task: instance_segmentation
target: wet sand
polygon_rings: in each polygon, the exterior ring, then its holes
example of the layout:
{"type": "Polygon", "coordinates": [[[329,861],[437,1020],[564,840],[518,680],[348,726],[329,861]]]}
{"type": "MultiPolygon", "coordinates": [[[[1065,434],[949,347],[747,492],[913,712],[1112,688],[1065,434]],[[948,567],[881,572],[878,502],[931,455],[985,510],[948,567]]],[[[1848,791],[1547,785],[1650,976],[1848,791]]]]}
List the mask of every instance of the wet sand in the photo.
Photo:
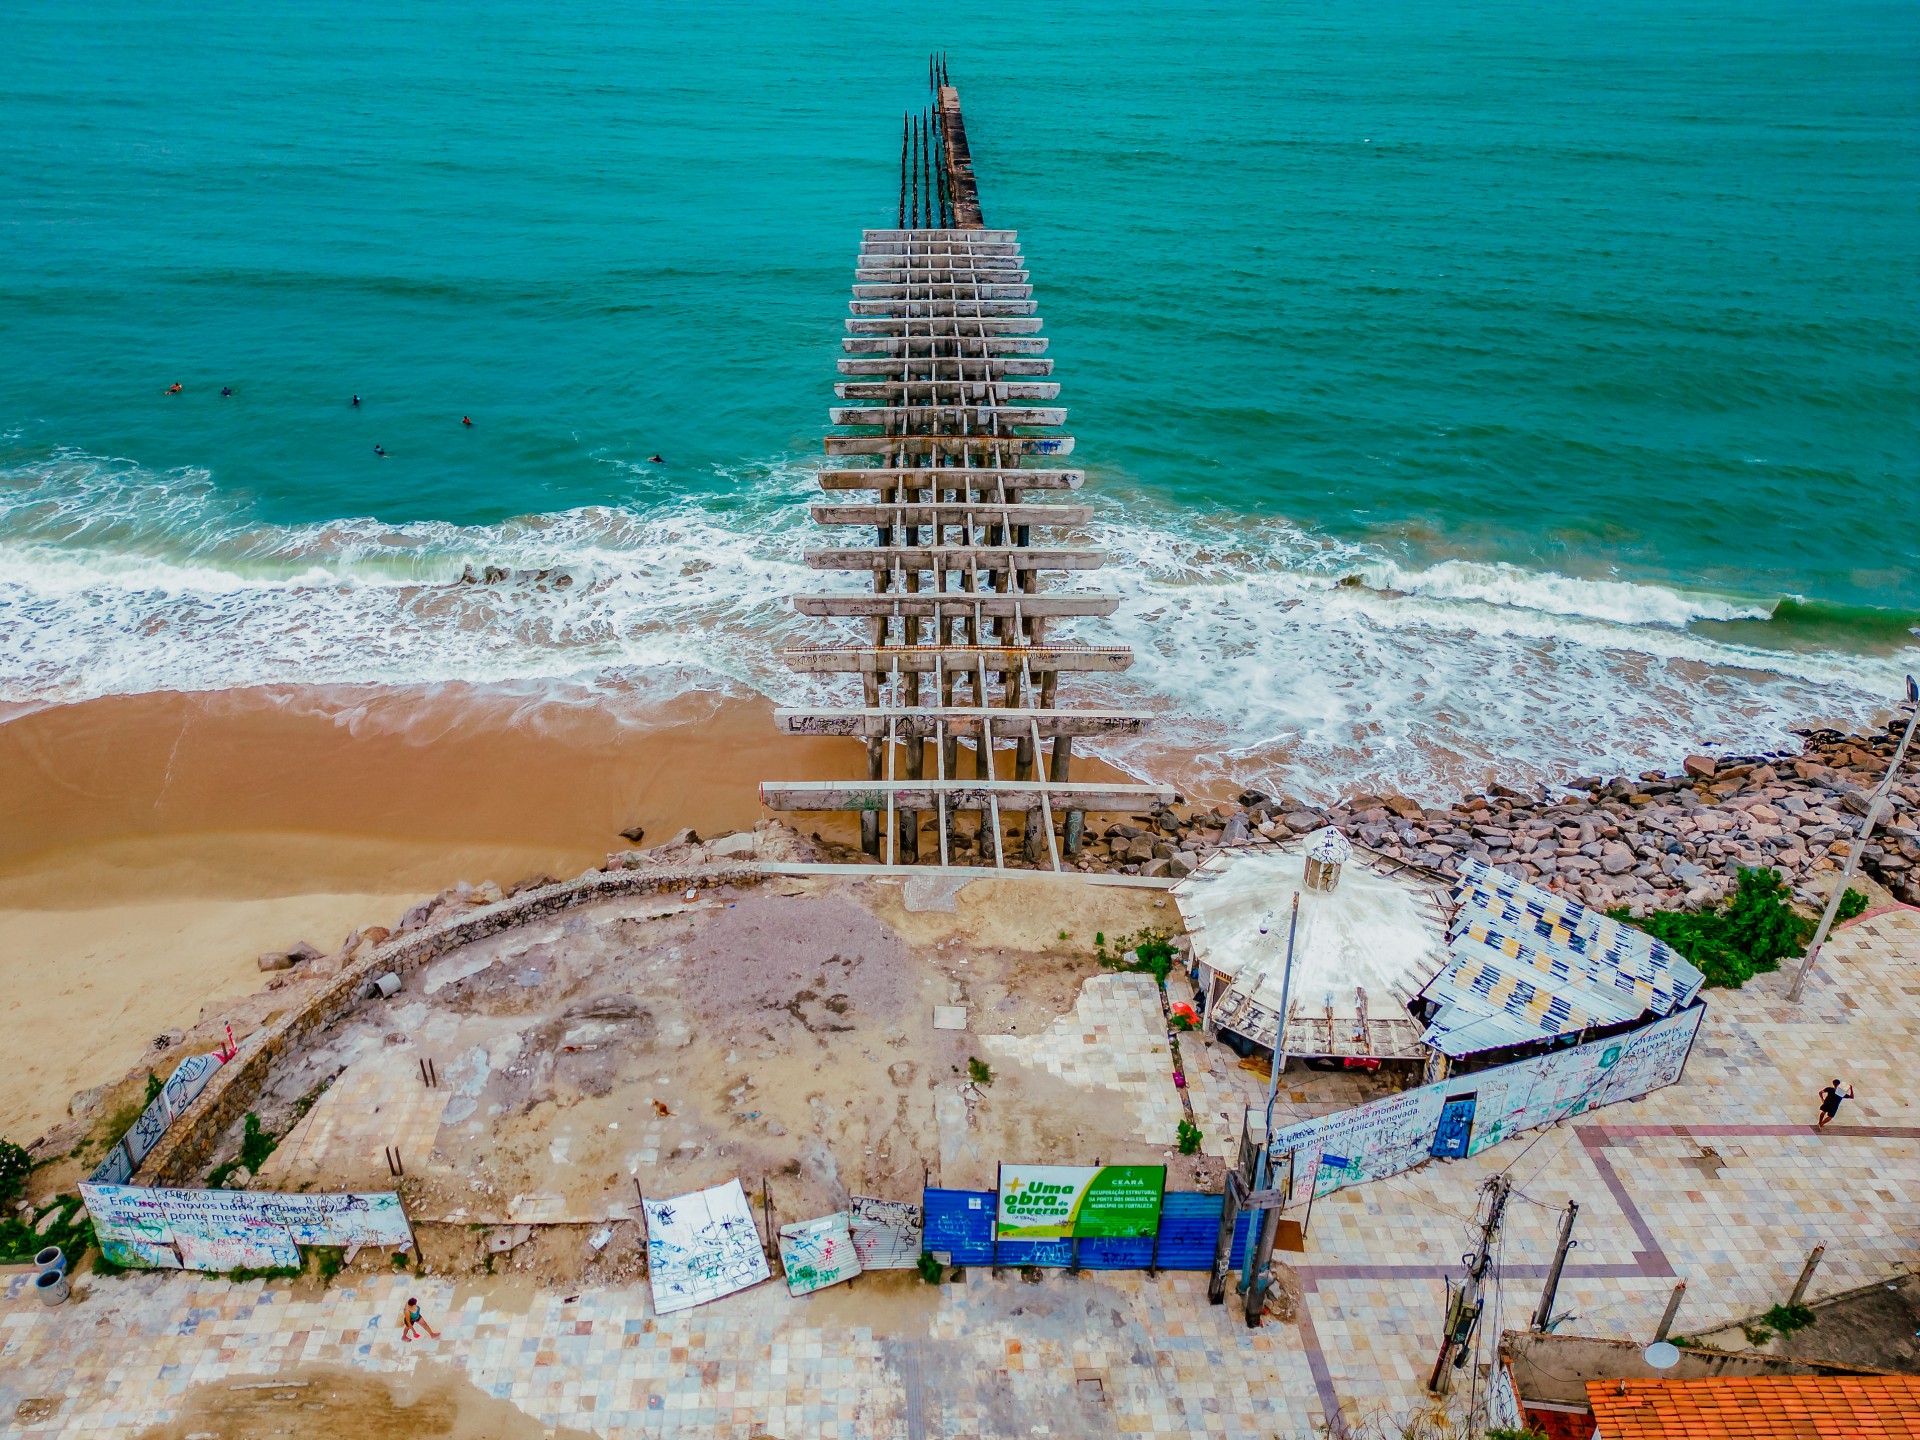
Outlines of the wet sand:
{"type": "Polygon", "coordinates": [[[530,875],[572,876],[628,844],[618,832],[639,823],[654,842],[689,824],[707,833],[749,826],[762,815],[755,786],[762,777],[844,774],[858,752],[844,742],[795,740],[774,733],[770,705],[688,693],[631,722],[595,708],[530,704],[524,698],[443,685],[430,691],[253,691],[120,697],[21,714],[0,725],[0,1045],[14,1060],[0,1080],[0,1135],[25,1143],[66,1118],[73,1093],[116,1080],[149,1052],[152,1038],[262,984],[255,956],[305,940],[327,951],[358,925],[389,924],[413,902],[461,879],[510,883],[530,875]]]}
{"type": "MultiPolygon", "coordinates": [[[[697,691],[633,712],[453,684],[426,688],[261,689],[116,697],[24,713],[0,721],[0,1044],[19,1061],[0,1082],[0,1135],[28,1142],[65,1117],[72,1093],[118,1079],[147,1052],[154,1034],[194,1024],[204,1009],[258,988],[257,953],[306,940],[327,951],[358,925],[389,924],[414,901],[456,882],[573,876],[629,844],[619,832],[639,824],[652,844],[689,825],[705,835],[747,828],[763,816],[756,787],[762,779],[848,778],[864,773],[859,742],[777,734],[769,702],[697,691]]],[[[848,842],[858,833],[851,816],[791,816],[800,828],[848,842]]],[[[1108,766],[1076,761],[1076,773],[1124,779],[1108,766]]]]}

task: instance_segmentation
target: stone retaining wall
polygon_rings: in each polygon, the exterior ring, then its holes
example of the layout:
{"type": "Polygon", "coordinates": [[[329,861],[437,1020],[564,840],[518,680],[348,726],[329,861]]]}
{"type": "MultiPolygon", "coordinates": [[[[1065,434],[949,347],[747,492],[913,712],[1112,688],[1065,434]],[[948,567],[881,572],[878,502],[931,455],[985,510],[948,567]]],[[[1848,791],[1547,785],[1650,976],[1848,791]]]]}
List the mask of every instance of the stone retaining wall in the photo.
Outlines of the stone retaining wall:
{"type": "Polygon", "coordinates": [[[374,976],[394,971],[404,978],[445,953],[505,930],[582,904],[683,888],[757,883],[764,877],[755,866],[697,866],[675,870],[629,870],[595,873],[523,893],[433,926],[394,937],[346,967],[300,1007],[247,1039],[234,1060],[221,1067],[193,1103],[178,1117],[135,1172],[130,1184],[193,1187],[201,1183],[222,1136],[258,1100],[279,1057],[335,1023],[361,1002],[357,992],[374,976]]]}

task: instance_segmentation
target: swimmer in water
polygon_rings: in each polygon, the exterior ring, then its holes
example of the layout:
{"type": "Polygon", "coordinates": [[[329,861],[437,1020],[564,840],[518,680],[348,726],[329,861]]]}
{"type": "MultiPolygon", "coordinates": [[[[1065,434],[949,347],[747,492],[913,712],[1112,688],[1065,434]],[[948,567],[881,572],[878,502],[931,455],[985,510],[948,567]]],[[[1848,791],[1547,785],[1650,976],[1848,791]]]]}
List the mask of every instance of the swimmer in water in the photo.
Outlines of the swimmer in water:
{"type": "Polygon", "coordinates": [[[352,396],[350,404],[354,408],[359,408],[361,404],[361,399],[357,393],[352,396]]]}
{"type": "Polygon", "coordinates": [[[231,397],[232,393],[231,387],[223,386],[221,393],[222,398],[231,397]]]}
{"type": "Polygon", "coordinates": [[[649,463],[660,464],[665,464],[664,460],[662,456],[658,454],[654,454],[649,457],[649,463]]]}
{"type": "Polygon", "coordinates": [[[167,389],[165,393],[170,395],[182,393],[183,387],[179,382],[175,382],[167,389]]]}
{"type": "Polygon", "coordinates": [[[387,454],[382,446],[376,443],[372,448],[377,457],[385,458],[387,454]]]}
{"type": "Polygon", "coordinates": [[[464,427],[472,427],[473,423],[470,417],[464,415],[463,418],[462,423],[464,427]]]}

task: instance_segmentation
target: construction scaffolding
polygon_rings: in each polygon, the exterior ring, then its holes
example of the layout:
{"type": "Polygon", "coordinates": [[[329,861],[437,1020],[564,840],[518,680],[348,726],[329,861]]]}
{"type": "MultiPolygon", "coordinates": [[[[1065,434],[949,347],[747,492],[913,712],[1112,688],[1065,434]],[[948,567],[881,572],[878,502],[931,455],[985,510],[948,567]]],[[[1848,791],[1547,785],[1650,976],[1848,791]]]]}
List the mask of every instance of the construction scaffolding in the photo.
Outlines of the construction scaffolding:
{"type": "Polygon", "coordinates": [[[818,525],[870,531],[873,543],[828,545],[806,551],[809,567],[870,577],[871,591],[795,596],[800,614],[865,622],[858,642],[786,647],[782,660],[799,673],[860,675],[861,704],[843,709],[779,710],[776,721],[787,734],[860,736],[867,744],[866,778],[848,782],[763,782],[762,803],[776,811],[858,811],[864,850],[890,865],[922,864],[922,828],[931,825],[940,867],[1063,866],[1079,849],[1088,812],[1135,811],[1178,798],[1163,786],[1076,782],[1071,775],[1075,738],[1139,732],[1145,713],[1063,707],[1058,690],[1062,673],[1115,674],[1132,664],[1130,649],[1063,640],[1051,631],[1058,622],[1113,614],[1117,596],[1083,589],[1046,591],[1045,577],[1096,571],[1106,560],[1101,551],[1034,537],[1087,525],[1090,508],[1056,500],[1083,485],[1084,471],[1054,467],[1073,447],[1053,370],[1016,231],[984,228],[958,94],[938,56],[928,66],[934,104],[903,122],[898,229],[864,231],[855,275],[835,407],[819,482],[829,499],[811,508],[818,525]]]}

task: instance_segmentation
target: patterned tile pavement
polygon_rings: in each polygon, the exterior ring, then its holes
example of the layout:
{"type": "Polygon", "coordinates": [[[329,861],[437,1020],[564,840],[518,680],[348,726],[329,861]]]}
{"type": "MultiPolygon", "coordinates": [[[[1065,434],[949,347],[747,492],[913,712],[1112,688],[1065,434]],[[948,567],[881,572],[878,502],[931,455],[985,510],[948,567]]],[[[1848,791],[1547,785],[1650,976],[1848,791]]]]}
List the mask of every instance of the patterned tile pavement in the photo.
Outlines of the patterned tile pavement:
{"type": "MultiPolygon", "coordinates": [[[[1813,1294],[1846,1289],[1920,1261],[1913,1230],[1920,1189],[1920,1116],[1908,1082],[1920,1043],[1920,911],[1868,916],[1835,936],[1802,1004],[1786,1003],[1787,976],[1762,977],[1737,994],[1716,993],[1683,1084],[1484,1153],[1322,1198],[1312,1212],[1305,1254],[1290,1256],[1304,1298],[1298,1320],[1250,1330],[1227,1308],[1208,1307],[1201,1275],[1047,1274],[1036,1283],[977,1271],[933,1294],[908,1277],[854,1282],[874,1288],[793,1300],[775,1283],[684,1314],[654,1318],[643,1286],[527,1298],[429,1279],[340,1284],[310,1300],[281,1287],[170,1275],[92,1281],[82,1299],[51,1311],[34,1306],[15,1275],[0,1320],[0,1424],[30,1397],[58,1397],[53,1413],[9,1432],[29,1436],[129,1434],[169,1416],[192,1385],[322,1363],[380,1371],[447,1365],[545,1421],[610,1436],[947,1437],[1111,1434],[1288,1437],[1353,1433],[1418,1410],[1449,1274],[1457,1273],[1482,1181],[1503,1169],[1518,1189],[1500,1245],[1487,1331],[1524,1326],[1551,1252],[1560,1206],[1579,1200],[1579,1244],[1559,1292],[1572,1332],[1648,1338],[1677,1276],[1690,1284],[1678,1329],[1704,1329],[1782,1300],[1812,1243],[1828,1247],[1813,1294]],[[394,1319],[405,1293],[419,1293],[444,1335],[417,1348],[399,1342],[394,1319]],[[1816,1091],[1837,1073],[1859,1096],[1826,1131],[1812,1127],[1816,1091]]],[[[1115,1017],[1097,1001],[1072,1023],[1113,1028],[1115,1017]]]]}
{"type": "Polygon", "coordinates": [[[384,1153],[387,1146],[397,1145],[403,1164],[416,1169],[426,1162],[434,1148],[450,1092],[442,1088],[428,1088],[419,1071],[421,1051],[411,1044],[381,1047],[355,1059],[292,1128],[263,1165],[255,1183],[260,1188],[303,1188],[322,1180],[380,1185],[390,1183],[384,1153]]]}
{"type": "Polygon", "coordinates": [[[1123,973],[1096,976],[1083,983],[1073,1012],[1059,1017],[1035,1036],[985,1035],[979,1040],[985,1051],[1049,1071],[1081,1087],[1107,1087],[1123,1094],[1140,1138],[1152,1144],[1172,1144],[1185,1113],[1172,1082],[1166,1022],[1155,980],[1145,974],[1123,973]]]}

